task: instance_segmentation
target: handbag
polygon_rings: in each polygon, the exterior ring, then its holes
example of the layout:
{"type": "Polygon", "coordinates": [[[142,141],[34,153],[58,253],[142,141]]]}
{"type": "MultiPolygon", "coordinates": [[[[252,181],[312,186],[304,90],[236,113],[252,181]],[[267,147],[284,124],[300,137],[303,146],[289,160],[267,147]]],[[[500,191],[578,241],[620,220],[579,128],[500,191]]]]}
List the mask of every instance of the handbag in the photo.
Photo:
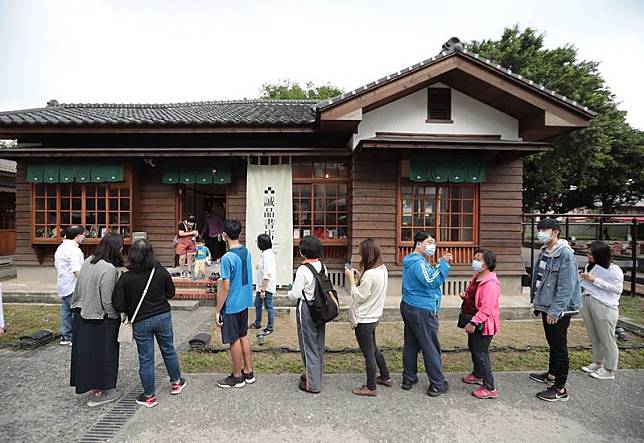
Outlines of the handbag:
{"type": "Polygon", "coordinates": [[[152,279],[155,272],[155,268],[153,268],[151,272],[143,292],[136,309],[131,319],[125,317],[121,324],[119,329],[117,341],[120,343],[128,344],[133,342],[133,331],[132,324],[134,321],[145,297],[152,279]]]}

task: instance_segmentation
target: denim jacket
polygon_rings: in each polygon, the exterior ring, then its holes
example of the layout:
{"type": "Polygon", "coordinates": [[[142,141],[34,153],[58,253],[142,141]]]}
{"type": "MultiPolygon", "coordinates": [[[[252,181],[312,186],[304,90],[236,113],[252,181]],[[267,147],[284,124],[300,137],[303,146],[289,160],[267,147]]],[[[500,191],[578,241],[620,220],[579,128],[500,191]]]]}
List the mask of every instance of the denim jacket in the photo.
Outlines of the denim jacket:
{"type": "Polygon", "coordinates": [[[531,298],[535,311],[545,312],[550,315],[557,317],[567,314],[578,313],[581,302],[581,290],[578,275],[577,262],[573,251],[565,240],[560,240],[547,260],[540,288],[536,288],[539,263],[546,246],[542,248],[532,273],[531,298]]]}

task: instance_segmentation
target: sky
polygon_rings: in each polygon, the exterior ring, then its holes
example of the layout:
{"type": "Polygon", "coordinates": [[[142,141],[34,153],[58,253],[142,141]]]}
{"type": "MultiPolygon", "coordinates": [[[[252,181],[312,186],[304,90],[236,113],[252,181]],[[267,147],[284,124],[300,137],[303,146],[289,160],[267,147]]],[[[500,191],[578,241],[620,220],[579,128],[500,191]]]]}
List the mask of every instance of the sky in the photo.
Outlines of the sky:
{"type": "Polygon", "coordinates": [[[262,84],[287,79],[301,82],[330,83],[349,90],[437,54],[444,42],[453,35],[463,40],[498,39],[504,28],[516,24],[546,32],[545,46],[556,47],[571,43],[578,47],[580,59],[600,61],[600,71],[632,125],[644,131],[644,0],[582,1],[551,0],[529,1],[414,1],[400,0],[344,1],[153,0],[0,0],[0,111],[41,107],[52,98],[64,103],[155,103],[257,98],[262,84]]]}

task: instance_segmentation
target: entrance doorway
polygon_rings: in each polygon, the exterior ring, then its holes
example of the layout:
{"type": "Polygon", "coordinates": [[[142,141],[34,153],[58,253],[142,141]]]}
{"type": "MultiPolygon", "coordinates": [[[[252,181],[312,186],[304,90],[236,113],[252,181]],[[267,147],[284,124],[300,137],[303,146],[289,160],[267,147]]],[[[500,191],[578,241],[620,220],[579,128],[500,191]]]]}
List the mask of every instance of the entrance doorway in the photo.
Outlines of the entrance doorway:
{"type": "Polygon", "coordinates": [[[209,223],[209,214],[214,213],[221,217],[221,224],[226,217],[227,211],[227,185],[221,184],[182,184],[178,186],[178,206],[176,226],[189,215],[194,215],[196,219],[198,232],[204,237],[206,245],[209,249],[213,260],[220,258],[225,251],[225,244],[218,238],[210,236],[208,226],[213,227],[213,222],[209,223]]]}

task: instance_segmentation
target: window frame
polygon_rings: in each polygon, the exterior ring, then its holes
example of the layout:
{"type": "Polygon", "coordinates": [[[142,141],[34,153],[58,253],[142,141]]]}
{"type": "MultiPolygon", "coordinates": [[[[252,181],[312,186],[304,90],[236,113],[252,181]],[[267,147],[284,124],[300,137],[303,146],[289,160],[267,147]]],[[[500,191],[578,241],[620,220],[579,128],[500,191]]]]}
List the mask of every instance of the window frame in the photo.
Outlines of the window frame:
{"type": "MultiPolygon", "coordinates": [[[[74,209],[62,210],[61,198],[70,198],[61,194],[61,186],[68,186],[71,192],[72,186],[80,186],[81,190],[81,224],[87,228],[87,187],[99,187],[104,189],[105,213],[105,228],[109,230],[111,225],[110,220],[110,213],[119,213],[119,222],[114,226],[121,227],[129,227],[129,237],[124,238],[124,244],[131,244],[131,237],[136,228],[133,209],[134,203],[134,187],[131,180],[120,182],[86,183],[31,183],[30,192],[30,204],[31,208],[30,233],[31,243],[37,245],[56,244],[61,243],[63,239],[61,235],[61,215],[74,209]],[[36,186],[55,186],[56,212],[56,237],[46,238],[37,236],[36,227],[41,225],[36,223],[36,213],[42,211],[45,215],[45,223],[47,219],[47,213],[52,212],[47,209],[43,210],[36,210],[36,186]],[[116,200],[118,201],[116,210],[110,210],[111,193],[112,189],[128,189],[128,197],[122,197],[120,191],[116,200]],[[120,213],[129,213],[129,221],[127,225],[120,223],[120,213]],[[129,198],[129,209],[124,211],[120,208],[122,198],[129,198]]],[[[101,236],[94,238],[86,238],[83,244],[100,244],[101,236]]],[[[96,196],[97,201],[101,198],[96,196]]],[[[94,209],[95,213],[100,211],[94,209]]],[[[62,225],[67,226],[68,222],[62,225]]],[[[46,201],[50,197],[45,197],[46,201]]],[[[49,226],[46,222],[44,226],[49,226]]]]}
{"type": "Polygon", "coordinates": [[[452,96],[451,92],[451,88],[447,87],[431,87],[431,86],[427,88],[427,116],[426,123],[453,123],[452,114],[452,102],[451,100],[452,96]],[[448,118],[432,118],[431,113],[432,91],[446,91],[443,95],[447,96],[447,108],[448,118]]]}
{"type": "MultiPolygon", "coordinates": [[[[333,184],[346,186],[346,209],[344,212],[347,218],[346,225],[346,233],[345,238],[320,239],[323,245],[348,246],[350,237],[350,224],[349,220],[350,210],[350,204],[349,200],[350,194],[350,164],[345,160],[338,159],[307,159],[306,163],[312,164],[312,173],[311,177],[297,177],[293,176],[292,180],[293,190],[294,191],[296,185],[310,185],[310,194],[308,198],[310,205],[310,210],[311,230],[315,230],[315,186],[320,185],[333,184]],[[315,164],[324,163],[326,171],[326,164],[331,163],[343,164],[347,175],[343,177],[315,177],[315,164]]],[[[298,246],[300,239],[293,237],[294,246],[298,246]]],[[[326,216],[327,212],[325,207],[324,214],[324,224],[326,227],[326,216]]],[[[302,224],[296,225],[294,223],[293,228],[298,229],[302,227],[302,224]]],[[[293,161],[293,168],[298,166],[297,161],[293,161]]],[[[293,193],[293,202],[295,199],[295,191],[293,193]]],[[[293,216],[296,211],[293,207],[293,216]]],[[[312,231],[311,235],[315,235],[312,231]]]]}
{"type": "MultiPolygon", "coordinates": [[[[438,197],[435,197],[435,204],[437,217],[432,235],[441,246],[460,247],[477,247],[480,243],[480,184],[476,183],[447,183],[423,182],[422,186],[429,186],[433,187],[437,190],[447,187],[458,187],[463,188],[468,187],[473,189],[473,206],[472,241],[447,241],[441,240],[439,236],[441,227],[437,224],[440,217],[440,206],[436,204],[438,197]]],[[[399,162],[397,186],[396,225],[396,245],[397,249],[404,247],[413,247],[413,240],[402,240],[402,218],[403,214],[402,207],[402,189],[404,185],[421,185],[421,182],[413,182],[408,177],[404,177],[402,172],[403,166],[403,160],[399,162]]],[[[438,191],[434,195],[439,196],[438,191]]],[[[450,215],[449,211],[446,216],[450,215]]]]}

